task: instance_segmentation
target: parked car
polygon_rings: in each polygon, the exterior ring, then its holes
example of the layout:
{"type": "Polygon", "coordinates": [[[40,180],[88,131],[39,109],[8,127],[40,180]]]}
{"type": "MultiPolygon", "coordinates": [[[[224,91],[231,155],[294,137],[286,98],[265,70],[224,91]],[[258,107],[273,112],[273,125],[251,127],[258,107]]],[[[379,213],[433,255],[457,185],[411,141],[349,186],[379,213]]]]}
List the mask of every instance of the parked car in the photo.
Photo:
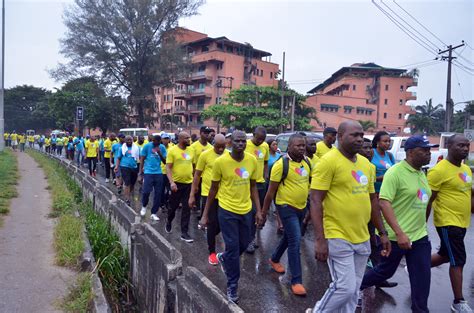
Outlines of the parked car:
{"type": "Polygon", "coordinates": [[[299,131],[295,131],[293,132],[289,132],[278,134],[275,139],[277,142],[279,150],[283,153],[287,153],[288,143],[290,136],[296,133],[304,133],[306,136],[314,138],[317,142],[323,140],[323,134],[319,132],[299,131]]]}
{"type": "MultiPolygon", "coordinates": [[[[273,134],[267,134],[266,136],[266,140],[264,141],[267,141],[271,139],[275,139],[277,135],[273,134]]],[[[246,137],[247,139],[251,139],[253,138],[253,134],[251,133],[246,133],[246,137]]]]}

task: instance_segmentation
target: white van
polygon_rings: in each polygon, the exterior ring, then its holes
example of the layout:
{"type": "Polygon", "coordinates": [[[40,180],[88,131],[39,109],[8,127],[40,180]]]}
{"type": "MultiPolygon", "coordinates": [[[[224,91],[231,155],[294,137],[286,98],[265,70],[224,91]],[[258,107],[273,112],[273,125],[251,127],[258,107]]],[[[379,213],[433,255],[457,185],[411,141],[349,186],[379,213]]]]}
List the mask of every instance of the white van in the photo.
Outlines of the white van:
{"type": "Polygon", "coordinates": [[[120,133],[124,134],[125,136],[129,135],[133,137],[143,136],[146,137],[148,136],[148,128],[122,128],[124,129],[120,129],[119,132],[120,133]]]}

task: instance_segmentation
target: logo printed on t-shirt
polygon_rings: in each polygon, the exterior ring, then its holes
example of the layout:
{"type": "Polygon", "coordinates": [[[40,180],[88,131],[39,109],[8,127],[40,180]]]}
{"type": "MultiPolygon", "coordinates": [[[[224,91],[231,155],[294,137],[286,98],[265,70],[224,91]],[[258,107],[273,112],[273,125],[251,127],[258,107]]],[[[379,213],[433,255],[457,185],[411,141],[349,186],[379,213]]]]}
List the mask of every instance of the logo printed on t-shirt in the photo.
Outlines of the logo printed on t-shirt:
{"type": "Polygon", "coordinates": [[[249,178],[249,172],[243,167],[239,168],[236,168],[234,171],[238,176],[244,179],[245,179],[249,178]]]}
{"type": "Polygon", "coordinates": [[[466,172],[462,173],[459,173],[459,175],[460,179],[466,183],[470,183],[472,179],[471,178],[466,172]]]}
{"type": "Polygon", "coordinates": [[[295,172],[299,175],[303,177],[305,177],[309,174],[308,173],[304,167],[299,167],[301,168],[295,168],[295,172]]]}
{"type": "Polygon", "coordinates": [[[352,175],[357,182],[363,185],[367,185],[368,183],[368,179],[366,175],[360,170],[356,171],[351,171],[352,175]]]}
{"type": "Polygon", "coordinates": [[[420,188],[417,193],[417,196],[419,200],[423,203],[427,203],[429,199],[428,196],[428,195],[425,189],[421,188],[420,188]]]}
{"type": "Polygon", "coordinates": [[[260,150],[255,150],[254,153],[256,157],[261,159],[262,157],[263,159],[264,155],[260,150]]]}
{"type": "Polygon", "coordinates": [[[383,160],[380,160],[380,164],[387,169],[388,169],[392,166],[383,160]]]}
{"type": "Polygon", "coordinates": [[[188,160],[192,159],[191,158],[190,155],[186,153],[182,153],[181,156],[182,154],[183,159],[188,160]]]}

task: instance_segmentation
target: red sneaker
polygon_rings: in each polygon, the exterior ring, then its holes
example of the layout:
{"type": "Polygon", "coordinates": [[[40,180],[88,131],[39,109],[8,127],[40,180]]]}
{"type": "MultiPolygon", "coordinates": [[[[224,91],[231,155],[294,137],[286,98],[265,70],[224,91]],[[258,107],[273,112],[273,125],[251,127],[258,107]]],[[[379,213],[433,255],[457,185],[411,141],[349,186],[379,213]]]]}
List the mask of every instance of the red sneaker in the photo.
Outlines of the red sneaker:
{"type": "Polygon", "coordinates": [[[209,264],[214,265],[218,265],[219,263],[219,261],[217,257],[216,253],[211,253],[208,258],[208,260],[209,264]]]}

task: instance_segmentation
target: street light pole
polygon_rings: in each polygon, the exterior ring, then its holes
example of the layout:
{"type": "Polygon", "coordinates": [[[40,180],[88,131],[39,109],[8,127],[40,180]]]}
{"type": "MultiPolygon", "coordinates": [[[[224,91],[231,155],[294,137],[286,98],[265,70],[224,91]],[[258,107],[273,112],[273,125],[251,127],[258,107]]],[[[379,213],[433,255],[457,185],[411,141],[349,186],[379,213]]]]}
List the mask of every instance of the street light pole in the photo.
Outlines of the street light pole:
{"type": "Polygon", "coordinates": [[[5,74],[4,76],[5,70],[5,15],[5,0],[2,0],[2,63],[1,77],[0,104],[0,151],[1,153],[4,149],[5,142],[4,141],[4,82],[5,74]]]}

